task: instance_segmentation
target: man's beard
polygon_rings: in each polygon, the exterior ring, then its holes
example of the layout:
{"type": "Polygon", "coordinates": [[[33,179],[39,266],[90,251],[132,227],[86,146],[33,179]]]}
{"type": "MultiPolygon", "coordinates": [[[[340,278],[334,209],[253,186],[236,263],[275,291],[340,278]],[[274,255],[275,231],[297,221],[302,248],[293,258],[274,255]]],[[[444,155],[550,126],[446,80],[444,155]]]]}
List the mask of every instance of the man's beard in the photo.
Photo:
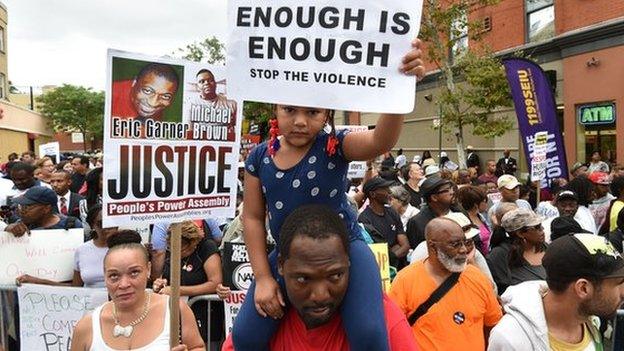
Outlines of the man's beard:
{"type": "Polygon", "coordinates": [[[451,257],[443,252],[442,250],[438,249],[437,252],[438,259],[443,266],[450,272],[463,272],[467,265],[467,255],[458,255],[454,257],[451,257]]]}
{"type": "Polygon", "coordinates": [[[610,320],[614,318],[617,314],[617,309],[622,305],[622,301],[620,300],[617,306],[613,303],[601,298],[594,298],[593,300],[587,301],[582,302],[579,307],[579,314],[583,316],[597,316],[601,318],[610,320]]]}

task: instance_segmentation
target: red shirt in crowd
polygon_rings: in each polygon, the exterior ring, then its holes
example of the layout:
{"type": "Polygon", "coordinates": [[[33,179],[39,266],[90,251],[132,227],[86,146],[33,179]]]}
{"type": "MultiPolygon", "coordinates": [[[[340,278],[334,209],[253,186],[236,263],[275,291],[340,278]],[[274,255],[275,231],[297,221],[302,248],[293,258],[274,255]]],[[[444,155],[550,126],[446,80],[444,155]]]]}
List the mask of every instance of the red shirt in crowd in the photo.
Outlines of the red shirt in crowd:
{"type": "MultiPolygon", "coordinates": [[[[290,308],[284,317],[277,332],[273,337],[271,341],[270,349],[274,351],[289,351],[293,350],[302,351],[322,350],[327,351],[346,351],[350,350],[345,330],[342,326],[340,314],[335,314],[328,323],[308,331],[305,325],[294,308],[290,308]]],[[[410,327],[404,315],[399,309],[388,297],[384,295],[384,308],[390,348],[391,351],[419,351],[410,327]]],[[[223,345],[222,351],[234,351],[230,334],[223,345]]]]}

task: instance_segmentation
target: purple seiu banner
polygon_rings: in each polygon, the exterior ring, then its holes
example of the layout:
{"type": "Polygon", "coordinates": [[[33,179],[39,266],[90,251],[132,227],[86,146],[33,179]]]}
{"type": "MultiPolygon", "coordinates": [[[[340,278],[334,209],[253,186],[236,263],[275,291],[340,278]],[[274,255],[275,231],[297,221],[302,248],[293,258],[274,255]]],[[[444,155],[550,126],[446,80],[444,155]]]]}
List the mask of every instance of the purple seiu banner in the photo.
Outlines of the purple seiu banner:
{"type": "Polygon", "coordinates": [[[527,164],[531,165],[535,135],[539,132],[547,132],[548,136],[546,160],[546,177],[541,180],[541,189],[549,186],[551,180],[557,178],[568,178],[568,174],[565,149],[556,116],[556,106],[549,80],[539,65],[529,60],[517,58],[510,58],[503,60],[508,81],[510,86],[525,154],[527,159],[527,164]]]}

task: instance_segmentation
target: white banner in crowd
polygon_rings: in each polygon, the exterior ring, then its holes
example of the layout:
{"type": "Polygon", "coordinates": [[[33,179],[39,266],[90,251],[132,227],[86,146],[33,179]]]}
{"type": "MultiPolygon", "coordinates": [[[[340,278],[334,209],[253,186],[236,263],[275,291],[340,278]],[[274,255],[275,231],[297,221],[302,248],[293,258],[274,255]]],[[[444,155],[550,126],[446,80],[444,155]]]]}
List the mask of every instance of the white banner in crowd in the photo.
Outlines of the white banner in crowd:
{"type": "Polygon", "coordinates": [[[246,296],[247,290],[240,291],[232,291],[230,295],[224,301],[224,307],[225,313],[224,317],[225,321],[225,328],[226,336],[230,334],[233,328],[234,322],[238,314],[246,296]]]}
{"type": "Polygon", "coordinates": [[[245,100],[331,108],[340,110],[397,113],[409,113],[414,108],[415,78],[406,76],[399,72],[402,58],[411,47],[411,42],[418,36],[423,0],[408,1],[398,0],[364,0],[353,2],[339,2],[328,0],[280,0],[268,1],[246,0],[230,0],[228,10],[229,35],[227,56],[229,81],[232,85],[231,94],[245,100]]]}
{"type": "Polygon", "coordinates": [[[38,150],[39,148],[39,156],[40,158],[46,156],[51,156],[55,157],[55,162],[58,163],[60,162],[60,146],[59,142],[52,142],[48,143],[39,145],[38,150]]]}
{"type": "Polygon", "coordinates": [[[22,350],[70,350],[71,338],[74,328],[80,319],[85,315],[92,312],[95,308],[108,300],[108,295],[106,289],[94,289],[70,287],[57,287],[41,285],[26,284],[18,288],[20,331],[20,344],[22,350]]]}
{"type": "MultiPolygon", "coordinates": [[[[367,168],[366,161],[353,161],[349,163],[349,166],[347,176],[348,179],[352,179],[363,178],[365,174],[367,168]]],[[[368,126],[356,125],[337,125],[335,130],[339,131],[347,128],[350,132],[360,132],[368,130],[368,126]]]]}
{"type": "Polygon", "coordinates": [[[108,79],[106,90],[104,149],[103,218],[105,226],[132,225],[165,221],[178,222],[183,220],[216,216],[233,217],[236,204],[237,176],[241,121],[239,112],[241,104],[228,97],[225,85],[225,67],[208,64],[151,57],[109,50],[108,55],[108,79]]]}
{"type": "Polygon", "coordinates": [[[540,181],[546,178],[547,157],[548,141],[548,132],[539,132],[535,134],[534,142],[532,147],[533,151],[531,162],[531,181],[540,181]]]}
{"type": "Polygon", "coordinates": [[[72,279],[73,273],[74,252],[84,241],[84,229],[58,229],[56,230],[33,230],[30,235],[24,235],[18,238],[7,232],[0,232],[0,284],[15,285],[15,280],[19,275],[26,274],[40,278],[56,281],[68,281],[72,279]]]}

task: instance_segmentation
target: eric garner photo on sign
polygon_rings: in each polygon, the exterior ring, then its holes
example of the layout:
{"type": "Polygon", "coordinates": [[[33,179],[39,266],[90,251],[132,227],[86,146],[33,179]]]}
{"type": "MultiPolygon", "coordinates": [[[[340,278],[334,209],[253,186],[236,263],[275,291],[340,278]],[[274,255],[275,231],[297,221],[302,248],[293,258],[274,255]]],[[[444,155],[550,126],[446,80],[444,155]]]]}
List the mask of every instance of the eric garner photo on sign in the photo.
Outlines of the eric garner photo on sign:
{"type": "Polygon", "coordinates": [[[105,208],[103,219],[105,224],[128,225],[199,218],[209,215],[228,216],[235,212],[237,166],[240,144],[240,120],[236,101],[227,96],[224,66],[153,57],[117,51],[109,50],[107,96],[105,112],[105,132],[104,153],[107,166],[104,172],[103,193],[105,208]]]}

